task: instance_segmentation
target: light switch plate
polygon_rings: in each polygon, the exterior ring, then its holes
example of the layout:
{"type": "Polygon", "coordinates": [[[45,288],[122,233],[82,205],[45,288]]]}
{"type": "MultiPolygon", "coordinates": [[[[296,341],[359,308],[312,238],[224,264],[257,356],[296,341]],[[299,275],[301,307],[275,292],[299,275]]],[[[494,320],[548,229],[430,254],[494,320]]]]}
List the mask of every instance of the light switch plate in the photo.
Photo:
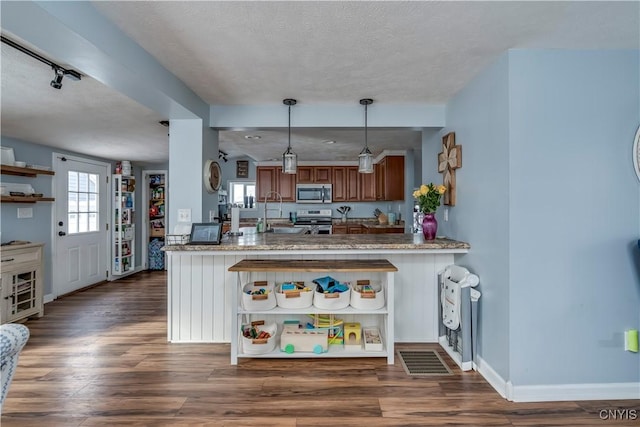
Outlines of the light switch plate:
{"type": "Polygon", "coordinates": [[[191,222],[191,209],[178,209],[178,222],[191,222]]]}
{"type": "Polygon", "coordinates": [[[17,208],[17,218],[32,218],[33,216],[33,208],[17,208]]]}

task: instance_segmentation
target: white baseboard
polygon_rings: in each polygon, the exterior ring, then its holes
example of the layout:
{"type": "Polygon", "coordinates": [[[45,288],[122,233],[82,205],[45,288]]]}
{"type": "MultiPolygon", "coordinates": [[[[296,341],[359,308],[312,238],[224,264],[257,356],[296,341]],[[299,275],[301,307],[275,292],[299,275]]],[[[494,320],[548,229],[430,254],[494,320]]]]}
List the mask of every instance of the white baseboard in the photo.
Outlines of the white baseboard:
{"type": "Polygon", "coordinates": [[[502,397],[510,401],[521,402],[565,401],[602,400],[640,399],[640,383],[636,382],[622,383],[571,384],[517,386],[512,384],[511,381],[506,381],[485,361],[480,357],[476,355],[477,370],[502,397]]]}
{"type": "Polygon", "coordinates": [[[110,275],[108,279],[106,280],[110,281],[114,281],[128,276],[142,271],[145,269],[141,266],[139,266],[123,274],[119,275],[110,275]]]}
{"type": "Polygon", "coordinates": [[[47,294],[43,296],[43,303],[45,304],[53,301],[55,298],[53,294],[47,294]]]}
{"type": "Polygon", "coordinates": [[[467,371],[475,369],[474,362],[470,361],[463,362],[461,355],[457,352],[448,344],[446,336],[440,336],[439,339],[439,344],[445,351],[456,363],[463,371],[467,371]]]}
{"type": "Polygon", "coordinates": [[[485,361],[481,357],[476,355],[476,364],[477,370],[485,379],[503,398],[510,400],[508,396],[508,386],[506,381],[485,361]]]}
{"type": "Polygon", "coordinates": [[[514,386],[511,400],[515,402],[567,401],[568,400],[574,401],[587,400],[603,400],[640,399],[640,383],[601,383],[596,384],[572,384],[550,385],[520,386],[514,386]]]}

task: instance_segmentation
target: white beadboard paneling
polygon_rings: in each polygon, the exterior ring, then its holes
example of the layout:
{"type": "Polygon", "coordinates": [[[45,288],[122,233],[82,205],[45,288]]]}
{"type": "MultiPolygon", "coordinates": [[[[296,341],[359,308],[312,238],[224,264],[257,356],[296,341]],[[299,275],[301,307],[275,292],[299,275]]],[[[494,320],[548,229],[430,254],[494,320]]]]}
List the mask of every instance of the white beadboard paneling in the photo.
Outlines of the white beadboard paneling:
{"type": "MultiPolygon", "coordinates": [[[[394,275],[395,291],[393,295],[394,303],[393,333],[396,342],[438,342],[437,285],[437,272],[453,262],[453,253],[432,253],[353,251],[336,253],[321,252],[289,253],[256,253],[169,252],[168,297],[168,339],[172,342],[231,342],[233,304],[238,304],[237,295],[235,301],[233,291],[238,288],[238,274],[229,272],[228,268],[243,259],[380,259],[387,259],[399,269],[394,275]]],[[[305,273],[278,272],[269,274],[266,278],[277,283],[290,280],[301,280],[310,281],[316,277],[320,277],[318,273],[305,273]]],[[[351,281],[359,278],[358,273],[336,273],[331,275],[340,280],[351,281]]],[[[245,283],[251,280],[258,280],[247,273],[241,273],[240,282],[245,283]]],[[[375,315],[370,319],[364,318],[359,321],[379,322],[375,315]]],[[[379,276],[368,276],[380,281],[379,276]]]]}

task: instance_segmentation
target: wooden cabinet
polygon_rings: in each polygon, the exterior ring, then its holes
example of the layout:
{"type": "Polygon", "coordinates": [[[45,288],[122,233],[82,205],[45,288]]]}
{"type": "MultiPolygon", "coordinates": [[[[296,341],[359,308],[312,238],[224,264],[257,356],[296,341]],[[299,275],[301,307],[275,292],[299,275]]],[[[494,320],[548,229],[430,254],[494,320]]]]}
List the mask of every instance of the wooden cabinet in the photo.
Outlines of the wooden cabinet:
{"type": "Polygon", "coordinates": [[[112,243],[113,247],[112,262],[112,275],[118,276],[134,272],[135,230],[135,177],[117,174],[113,175],[114,213],[113,232],[112,243]]]}
{"type": "Polygon", "coordinates": [[[332,181],[332,168],[329,166],[298,166],[296,175],[297,177],[297,183],[301,184],[308,183],[319,183],[330,184],[332,181]]]}
{"type": "Polygon", "coordinates": [[[404,233],[404,228],[396,227],[363,227],[364,230],[365,228],[365,233],[368,234],[378,234],[393,233],[397,233],[401,234],[404,233]]]}
{"type": "Polygon", "coordinates": [[[295,184],[296,185],[296,174],[286,174],[282,173],[282,167],[277,167],[276,174],[278,181],[277,187],[280,194],[283,202],[296,202],[295,184]]]}
{"type": "Polygon", "coordinates": [[[269,194],[267,201],[280,201],[275,193],[268,194],[273,191],[280,193],[283,202],[296,202],[295,194],[296,174],[284,174],[281,167],[271,166],[261,166],[256,169],[257,185],[257,202],[263,203],[266,195],[269,194]]]}
{"type": "Polygon", "coordinates": [[[363,234],[363,227],[359,224],[355,225],[348,225],[347,228],[347,234],[363,234]]]}
{"type": "Polygon", "coordinates": [[[376,201],[376,176],[375,172],[373,173],[358,173],[359,197],[359,201],[376,201]]]}
{"type": "MultiPolygon", "coordinates": [[[[43,175],[55,175],[55,172],[48,170],[32,168],[3,165],[0,168],[0,173],[4,175],[21,176],[33,178],[40,174],[43,175]]],[[[53,201],[56,199],[49,197],[19,196],[1,195],[0,201],[4,203],[33,203],[41,201],[53,201]]]]}
{"type": "Polygon", "coordinates": [[[404,156],[387,156],[378,163],[374,167],[376,200],[383,201],[399,201],[404,200],[404,156]]]}
{"type": "Polygon", "coordinates": [[[346,201],[360,201],[359,192],[359,183],[358,170],[357,166],[341,166],[332,168],[332,180],[333,202],[346,201]]]}
{"type": "Polygon", "coordinates": [[[2,247],[0,256],[2,269],[0,276],[0,324],[8,323],[36,315],[40,317],[44,314],[43,295],[43,243],[33,243],[20,245],[8,245],[2,247]]]}
{"type": "Polygon", "coordinates": [[[333,260],[245,259],[229,267],[228,271],[237,273],[237,285],[233,287],[231,310],[231,364],[236,366],[238,358],[247,357],[276,358],[293,358],[308,357],[313,358],[356,357],[386,357],[389,365],[394,363],[394,274],[398,269],[386,259],[348,260],[333,260]],[[344,345],[327,345],[327,351],[309,352],[304,351],[282,352],[278,343],[280,337],[276,337],[276,349],[264,352],[255,352],[251,349],[245,348],[245,342],[240,335],[240,326],[256,320],[263,320],[277,323],[277,332],[281,337],[285,322],[298,321],[304,324],[309,323],[309,315],[319,316],[326,319],[333,319],[332,313],[337,318],[332,326],[357,322],[364,328],[371,327],[379,332],[378,348],[367,350],[366,344],[354,349],[346,349],[344,345]],[[310,284],[315,277],[331,275],[342,283],[355,283],[359,280],[366,279],[379,286],[378,296],[384,299],[381,305],[369,308],[356,308],[352,298],[351,304],[343,308],[332,309],[318,308],[319,302],[303,308],[283,308],[279,306],[252,309],[244,307],[241,296],[244,284],[256,280],[277,285],[285,281],[303,281],[310,284]]]}
{"type": "Polygon", "coordinates": [[[332,227],[332,234],[363,234],[363,228],[361,224],[334,224],[332,227]]]}
{"type": "Polygon", "coordinates": [[[332,228],[332,234],[348,234],[348,229],[347,225],[333,225],[332,228]]]}

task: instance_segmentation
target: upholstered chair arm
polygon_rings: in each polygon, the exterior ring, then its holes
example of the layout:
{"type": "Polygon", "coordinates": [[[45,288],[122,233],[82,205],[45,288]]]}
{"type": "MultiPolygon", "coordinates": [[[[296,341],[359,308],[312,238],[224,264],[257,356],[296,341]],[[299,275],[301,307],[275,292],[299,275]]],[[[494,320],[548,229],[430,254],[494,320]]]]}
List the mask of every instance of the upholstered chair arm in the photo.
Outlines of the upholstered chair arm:
{"type": "Polygon", "coordinates": [[[18,359],[19,355],[29,338],[30,334],[28,328],[21,324],[10,324],[0,325],[0,384],[1,388],[0,401],[0,408],[3,404],[18,363],[18,359]]]}

